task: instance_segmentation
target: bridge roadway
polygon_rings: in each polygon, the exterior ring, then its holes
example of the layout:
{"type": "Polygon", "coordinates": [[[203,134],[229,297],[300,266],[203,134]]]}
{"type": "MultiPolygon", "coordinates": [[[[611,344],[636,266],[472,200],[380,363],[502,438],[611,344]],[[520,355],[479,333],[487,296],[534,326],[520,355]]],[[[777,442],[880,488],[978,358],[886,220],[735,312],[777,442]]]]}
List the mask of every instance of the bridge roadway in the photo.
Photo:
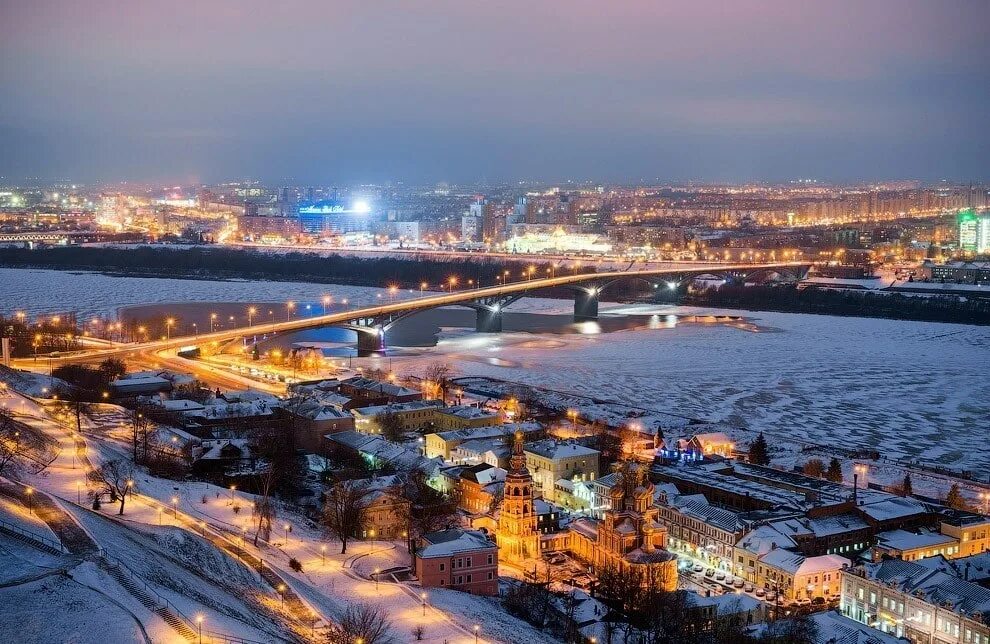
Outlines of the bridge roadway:
{"type": "MultiPolygon", "coordinates": [[[[765,264],[693,264],[689,267],[601,272],[535,279],[494,286],[434,294],[413,299],[280,322],[259,324],[167,339],[117,345],[42,357],[45,363],[87,362],[110,357],[125,358],[137,354],[151,355],[158,352],[216,342],[222,343],[240,338],[331,326],[350,328],[358,332],[358,350],[364,354],[385,349],[384,337],[386,329],[399,320],[421,311],[445,306],[460,305],[478,310],[478,332],[501,332],[501,312],[513,302],[542,289],[566,287],[575,291],[575,320],[597,319],[599,294],[610,285],[620,281],[639,280],[655,284],[670,283],[678,286],[688,280],[707,275],[726,276],[744,281],[753,276],[779,274],[793,280],[802,280],[811,264],[805,262],[782,262],[765,264]]],[[[30,361],[18,360],[28,369],[30,361]]]]}

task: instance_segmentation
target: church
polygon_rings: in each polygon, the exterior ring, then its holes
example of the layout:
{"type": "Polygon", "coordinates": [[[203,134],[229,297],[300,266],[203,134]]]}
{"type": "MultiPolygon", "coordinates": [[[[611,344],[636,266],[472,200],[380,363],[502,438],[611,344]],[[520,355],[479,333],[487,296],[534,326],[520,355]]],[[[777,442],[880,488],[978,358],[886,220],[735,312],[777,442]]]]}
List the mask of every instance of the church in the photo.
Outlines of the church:
{"type": "Polygon", "coordinates": [[[521,435],[517,434],[504,487],[504,493],[497,523],[496,539],[500,550],[500,559],[518,564],[538,558],[545,552],[566,552],[596,569],[611,567],[622,569],[650,569],[651,575],[643,578],[661,579],[665,590],[677,590],[677,557],[666,549],[667,529],[658,523],[658,509],[653,505],[654,485],[646,478],[645,469],[625,461],[619,470],[621,479],[610,491],[611,509],[605,511],[601,520],[582,518],[573,521],[561,532],[546,534],[538,533],[534,502],[533,480],[526,466],[521,435]]]}

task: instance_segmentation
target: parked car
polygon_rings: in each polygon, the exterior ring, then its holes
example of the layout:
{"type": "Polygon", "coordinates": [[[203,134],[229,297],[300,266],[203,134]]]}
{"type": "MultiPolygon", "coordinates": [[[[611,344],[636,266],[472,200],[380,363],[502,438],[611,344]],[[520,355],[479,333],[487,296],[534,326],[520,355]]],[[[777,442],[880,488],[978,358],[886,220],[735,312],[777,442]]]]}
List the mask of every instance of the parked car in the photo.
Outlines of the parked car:
{"type": "Polygon", "coordinates": [[[820,597],[815,597],[810,601],[814,605],[823,605],[826,603],[826,599],[824,597],[818,596],[820,597]]]}
{"type": "Polygon", "coordinates": [[[749,593],[753,592],[754,588],[754,586],[750,583],[746,583],[744,586],[744,591],[748,593],[749,593]]]}
{"type": "Polygon", "coordinates": [[[762,588],[758,588],[755,592],[756,596],[761,598],[765,596],[766,595],[766,591],[762,588]]]}
{"type": "Polygon", "coordinates": [[[704,568],[703,567],[703,566],[699,564],[695,564],[693,567],[693,571],[696,572],[702,572],[704,568]]]}
{"type": "Polygon", "coordinates": [[[745,584],[744,580],[740,579],[735,579],[732,585],[736,588],[739,589],[739,588],[743,588],[745,584]]]}
{"type": "Polygon", "coordinates": [[[724,572],[718,572],[715,577],[718,580],[724,580],[726,576],[724,572]]]}
{"type": "Polygon", "coordinates": [[[765,599],[770,602],[772,602],[776,601],[777,597],[777,593],[775,591],[771,590],[766,593],[766,595],[765,599]]]}
{"type": "Polygon", "coordinates": [[[706,577],[710,578],[714,576],[715,574],[715,570],[713,569],[707,569],[704,573],[706,577]]]}

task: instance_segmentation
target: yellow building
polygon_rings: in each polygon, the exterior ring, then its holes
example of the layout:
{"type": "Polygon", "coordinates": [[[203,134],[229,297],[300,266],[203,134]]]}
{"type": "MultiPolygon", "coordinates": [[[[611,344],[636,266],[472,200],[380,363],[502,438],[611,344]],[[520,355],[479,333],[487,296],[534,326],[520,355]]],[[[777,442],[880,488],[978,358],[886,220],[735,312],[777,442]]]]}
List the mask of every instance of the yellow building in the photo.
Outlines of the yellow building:
{"type": "Polygon", "coordinates": [[[560,478],[572,481],[594,481],[599,475],[599,451],[574,443],[548,440],[534,443],[525,448],[526,466],[532,474],[536,489],[546,500],[556,502],[556,493],[555,484],[560,478]]]}
{"type": "Polygon", "coordinates": [[[418,431],[433,428],[436,417],[436,412],[441,403],[437,401],[414,401],[409,402],[352,409],[350,413],[354,416],[355,430],[362,433],[373,434],[381,434],[380,418],[391,413],[401,422],[403,431],[418,431]]]}
{"type": "Polygon", "coordinates": [[[782,600],[811,599],[817,597],[831,598],[840,595],[840,571],[852,565],[849,559],[836,555],[824,555],[809,557],[783,549],[777,548],[760,557],[756,563],[756,585],[779,593],[782,600]]]}
{"type": "Polygon", "coordinates": [[[926,531],[914,532],[903,530],[893,530],[877,534],[877,543],[873,549],[873,561],[878,561],[884,557],[898,558],[907,561],[916,561],[927,557],[940,556],[950,559],[960,557],[960,541],[954,536],[926,531]]]}
{"type": "Polygon", "coordinates": [[[501,424],[501,419],[498,413],[471,406],[460,405],[436,409],[434,423],[437,430],[441,432],[445,431],[495,426],[501,424]]]}
{"type": "Polygon", "coordinates": [[[367,539],[398,539],[406,537],[409,523],[409,513],[410,503],[400,495],[386,490],[376,490],[368,494],[363,500],[361,537],[367,539]]]}
{"type": "Polygon", "coordinates": [[[498,519],[497,540],[501,559],[518,562],[539,557],[539,534],[537,530],[537,518],[534,505],[534,489],[532,477],[526,467],[525,457],[523,453],[523,439],[521,433],[516,433],[509,469],[505,479],[503,497],[498,519]]]}
{"type": "Polygon", "coordinates": [[[427,458],[442,458],[447,461],[451,460],[452,452],[460,445],[466,441],[501,437],[507,435],[508,430],[504,427],[494,426],[444,431],[444,432],[429,433],[424,436],[424,452],[427,458]]]}
{"type": "Polygon", "coordinates": [[[954,557],[964,557],[990,550],[990,517],[969,513],[958,512],[953,516],[943,518],[940,524],[940,532],[944,535],[954,537],[960,545],[954,557]]]}

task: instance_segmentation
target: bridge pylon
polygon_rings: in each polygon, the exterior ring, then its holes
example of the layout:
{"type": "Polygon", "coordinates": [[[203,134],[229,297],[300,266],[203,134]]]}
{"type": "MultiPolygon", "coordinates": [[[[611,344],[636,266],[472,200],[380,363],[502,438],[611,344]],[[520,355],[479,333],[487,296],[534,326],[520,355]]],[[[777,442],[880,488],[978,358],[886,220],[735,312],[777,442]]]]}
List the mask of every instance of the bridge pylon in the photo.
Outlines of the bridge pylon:
{"type": "Polygon", "coordinates": [[[376,326],[362,327],[355,326],[349,327],[357,331],[357,349],[359,357],[366,357],[376,353],[382,352],[386,350],[385,333],[384,327],[377,325],[376,326]]]}
{"type": "Polygon", "coordinates": [[[589,285],[587,286],[580,286],[573,289],[575,294],[574,305],[574,318],[575,322],[598,320],[599,296],[600,288],[596,285],[589,285]]]}

